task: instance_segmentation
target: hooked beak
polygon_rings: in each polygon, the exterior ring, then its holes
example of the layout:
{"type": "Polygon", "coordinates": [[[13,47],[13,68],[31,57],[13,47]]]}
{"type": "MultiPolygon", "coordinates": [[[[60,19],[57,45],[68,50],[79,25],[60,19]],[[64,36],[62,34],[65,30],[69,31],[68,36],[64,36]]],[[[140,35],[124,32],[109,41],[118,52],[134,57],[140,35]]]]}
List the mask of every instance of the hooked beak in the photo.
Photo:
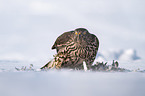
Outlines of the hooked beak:
{"type": "Polygon", "coordinates": [[[75,32],[76,36],[76,41],[78,42],[81,38],[81,32],[75,32]]]}

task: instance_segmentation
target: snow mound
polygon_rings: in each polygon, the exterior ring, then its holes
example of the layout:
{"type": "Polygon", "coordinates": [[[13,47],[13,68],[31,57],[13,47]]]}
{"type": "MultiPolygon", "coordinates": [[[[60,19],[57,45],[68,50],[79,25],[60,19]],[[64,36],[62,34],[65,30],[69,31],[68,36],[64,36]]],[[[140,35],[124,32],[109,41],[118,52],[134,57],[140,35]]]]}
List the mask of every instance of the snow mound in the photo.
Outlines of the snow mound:
{"type": "Polygon", "coordinates": [[[136,50],[130,49],[126,50],[122,53],[124,54],[121,54],[121,57],[120,55],[119,60],[136,60],[140,59],[139,55],[138,57],[137,54],[136,50]]]}
{"type": "Polygon", "coordinates": [[[97,58],[95,58],[99,61],[115,60],[126,61],[130,61],[139,60],[140,58],[137,54],[136,50],[132,49],[129,49],[125,50],[117,50],[119,51],[111,50],[103,51],[99,53],[98,54],[97,58]]]}

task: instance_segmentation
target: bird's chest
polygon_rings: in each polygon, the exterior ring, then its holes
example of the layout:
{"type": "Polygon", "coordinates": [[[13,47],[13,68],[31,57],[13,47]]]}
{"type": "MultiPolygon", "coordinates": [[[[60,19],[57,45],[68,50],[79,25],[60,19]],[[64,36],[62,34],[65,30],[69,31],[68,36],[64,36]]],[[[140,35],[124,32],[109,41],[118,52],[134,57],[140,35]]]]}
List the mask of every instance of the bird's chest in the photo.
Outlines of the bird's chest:
{"type": "Polygon", "coordinates": [[[91,46],[84,41],[80,42],[76,42],[70,41],[72,42],[68,41],[66,45],[64,46],[66,47],[61,48],[60,51],[61,52],[65,55],[65,57],[74,59],[79,58],[85,59],[86,58],[89,56],[89,52],[93,51],[92,50],[91,46]]]}
{"type": "Polygon", "coordinates": [[[85,59],[87,51],[86,50],[87,46],[84,45],[86,44],[81,43],[77,43],[73,42],[73,43],[68,45],[65,49],[66,51],[66,55],[67,53],[69,57],[70,55],[70,57],[75,59],[76,58],[80,58],[85,59]]]}

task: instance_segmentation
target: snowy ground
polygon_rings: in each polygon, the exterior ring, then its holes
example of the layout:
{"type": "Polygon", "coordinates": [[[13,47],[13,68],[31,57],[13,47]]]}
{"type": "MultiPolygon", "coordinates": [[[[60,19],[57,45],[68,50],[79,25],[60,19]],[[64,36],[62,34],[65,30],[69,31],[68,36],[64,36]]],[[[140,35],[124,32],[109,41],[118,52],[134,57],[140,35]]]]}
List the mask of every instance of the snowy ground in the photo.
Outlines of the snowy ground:
{"type": "Polygon", "coordinates": [[[103,95],[110,96],[145,96],[145,72],[136,72],[136,70],[145,70],[145,26],[144,28],[145,22],[145,5],[144,7],[145,1],[141,0],[73,0],[72,1],[64,0],[58,1],[52,0],[0,0],[0,96],[46,96],[99,96],[103,95]],[[23,66],[29,68],[30,64],[34,64],[34,69],[38,69],[48,62],[53,56],[57,52],[51,50],[51,46],[52,46],[56,38],[65,31],[69,31],[79,27],[83,27],[88,29],[91,33],[95,34],[99,38],[100,44],[99,52],[95,62],[100,61],[108,62],[108,64],[111,64],[113,59],[119,61],[119,67],[128,69],[133,71],[129,72],[87,72],[77,71],[63,70],[59,71],[55,70],[39,72],[33,71],[24,71],[20,72],[14,69],[15,67],[20,68],[23,66]]]}
{"type": "Polygon", "coordinates": [[[145,89],[145,74],[143,73],[135,73],[137,72],[129,73],[107,73],[99,72],[95,73],[85,72],[87,73],[82,72],[78,72],[60,71],[50,71],[48,72],[12,72],[0,73],[0,92],[1,96],[98,96],[96,95],[103,96],[144,96],[145,94],[144,87],[145,89]]]}
{"type": "MultiPolygon", "coordinates": [[[[133,71],[129,72],[91,72],[87,71],[87,72],[82,71],[62,70],[38,71],[35,69],[39,69],[44,64],[40,64],[43,62],[33,62],[34,67],[35,71],[19,71],[15,70],[15,67],[20,68],[23,66],[29,67],[32,62],[11,61],[1,61],[0,64],[0,92],[1,96],[46,96],[44,95],[53,96],[98,96],[96,95],[103,96],[144,96],[145,94],[145,90],[144,92],[145,86],[145,64],[140,60],[136,61],[119,61],[120,65],[119,67],[124,68],[131,70],[133,71]],[[138,72],[137,73],[138,69],[144,71],[144,72],[138,72]]],[[[113,62],[111,61],[107,63],[111,64],[113,62]]]]}

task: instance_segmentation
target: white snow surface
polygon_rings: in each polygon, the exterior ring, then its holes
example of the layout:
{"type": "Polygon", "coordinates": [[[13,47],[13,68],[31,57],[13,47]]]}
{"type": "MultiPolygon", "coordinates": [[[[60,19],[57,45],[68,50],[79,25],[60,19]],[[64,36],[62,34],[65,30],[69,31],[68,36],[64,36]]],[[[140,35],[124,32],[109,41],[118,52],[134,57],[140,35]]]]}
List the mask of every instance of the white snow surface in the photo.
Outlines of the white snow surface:
{"type": "Polygon", "coordinates": [[[144,0],[74,0],[70,1],[66,0],[62,0],[58,1],[54,0],[0,0],[0,96],[145,96],[145,51],[144,52],[145,46],[145,11],[144,0]],[[112,60],[117,60],[119,63],[119,67],[127,69],[132,70],[131,72],[98,72],[61,70],[39,71],[19,71],[15,70],[15,67],[20,68],[23,66],[29,68],[30,64],[34,64],[34,69],[38,69],[48,62],[52,58],[56,51],[51,50],[51,47],[58,36],[64,32],[73,30],[80,27],[87,28],[89,32],[94,34],[98,37],[100,42],[100,46],[98,52],[95,62],[108,62],[108,64],[112,64],[112,60]],[[144,72],[137,72],[137,70],[143,70],[144,72]]]}
{"type": "Polygon", "coordinates": [[[145,92],[144,90],[145,84],[145,74],[137,73],[104,73],[96,72],[98,73],[80,72],[73,72],[67,71],[63,70],[65,71],[59,71],[39,72],[14,72],[0,73],[1,78],[0,79],[0,92],[1,96],[97,96],[95,95],[104,96],[144,96],[145,92]]]}

